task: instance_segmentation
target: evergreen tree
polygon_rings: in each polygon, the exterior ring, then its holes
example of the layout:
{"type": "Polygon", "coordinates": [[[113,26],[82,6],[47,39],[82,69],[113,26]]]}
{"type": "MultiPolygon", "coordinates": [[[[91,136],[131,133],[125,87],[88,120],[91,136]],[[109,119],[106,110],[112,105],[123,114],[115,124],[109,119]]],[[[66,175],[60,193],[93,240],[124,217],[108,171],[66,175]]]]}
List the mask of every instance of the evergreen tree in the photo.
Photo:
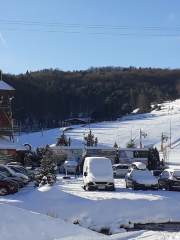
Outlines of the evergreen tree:
{"type": "Polygon", "coordinates": [[[149,148],[148,164],[148,169],[151,170],[157,169],[160,165],[160,160],[159,153],[157,149],[158,148],[149,148]]]}
{"type": "Polygon", "coordinates": [[[71,145],[71,141],[70,137],[68,141],[67,138],[65,134],[64,135],[64,130],[63,133],[60,137],[60,138],[57,139],[56,147],[57,146],[70,146],[71,145]]]}
{"type": "Polygon", "coordinates": [[[57,168],[56,164],[54,164],[53,160],[52,150],[48,144],[45,147],[45,148],[41,148],[41,150],[43,149],[43,154],[39,171],[37,175],[35,186],[46,185],[50,185],[52,186],[56,180],[56,176],[57,168]]]}
{"type": "Polygon", "coordinates": [[[135,139],[132,139],[132,138],[127,142],[126,147],[129,148],[137,148],[136,144],[135,143],[135,139]]]}

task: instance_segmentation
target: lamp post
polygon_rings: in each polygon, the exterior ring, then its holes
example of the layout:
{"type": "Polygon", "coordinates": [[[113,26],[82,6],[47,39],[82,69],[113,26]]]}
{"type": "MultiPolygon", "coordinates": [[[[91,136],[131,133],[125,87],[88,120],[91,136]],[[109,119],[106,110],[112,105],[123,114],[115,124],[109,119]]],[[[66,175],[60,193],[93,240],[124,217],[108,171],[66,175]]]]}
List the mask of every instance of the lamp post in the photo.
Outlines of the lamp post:
{"type": "Polygon", "coordinates": [[[140,148],[142,148],[142,135],[145,139],[147,135],[146,133],[141,131],[141,128],[140,130],[140,148]]]}
{"type": "Polygon", "coordinates": [[[171,118],[173,107],[169,107],[168,112],[168,113],[170,116],[170,138],[169,147],[171,150],[171,118]]]}

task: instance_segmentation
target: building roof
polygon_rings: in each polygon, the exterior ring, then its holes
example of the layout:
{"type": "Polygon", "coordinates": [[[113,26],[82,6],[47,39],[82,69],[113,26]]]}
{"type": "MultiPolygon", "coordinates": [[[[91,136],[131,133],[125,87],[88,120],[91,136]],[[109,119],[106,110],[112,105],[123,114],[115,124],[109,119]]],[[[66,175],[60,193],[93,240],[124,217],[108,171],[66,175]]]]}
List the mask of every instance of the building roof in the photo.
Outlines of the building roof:
{"type": "Polygon", "coordinates": [[[9,141],[9,140],[2,136],[0,136],[0,149],[13,149],[17,151],[27,151],[27,148],[24,146],[16,142],[13,142],[15,143],[9,141]]]}
{"type": "Polygon", "coordinates": [[[0,84],[0,90],[14,91],[15,91],[15,89],[3,81],[1,79],[0,84]]]}

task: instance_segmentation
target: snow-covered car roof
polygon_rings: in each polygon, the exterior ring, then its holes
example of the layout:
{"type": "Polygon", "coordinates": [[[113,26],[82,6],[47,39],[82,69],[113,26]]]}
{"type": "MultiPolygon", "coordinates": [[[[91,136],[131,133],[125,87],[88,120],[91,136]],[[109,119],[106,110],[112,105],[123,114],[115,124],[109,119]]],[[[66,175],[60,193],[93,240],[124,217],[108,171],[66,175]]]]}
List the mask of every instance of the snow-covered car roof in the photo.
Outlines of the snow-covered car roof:
{"type": "Polygon", "coordinates": [[[111,165],[114,167],[119,166],[126,166],[130,167],[132,165],[130,164],[118,163],[119,164],[115,164],[111,165]]]}
{"type": "Polygon", "coordinates": [[[134,162],[133,161],[132,166],[134,165],[137,169],[141,170],[145,170],[146,169],[146,165],[144,163],[140,162],[134,162]]]}

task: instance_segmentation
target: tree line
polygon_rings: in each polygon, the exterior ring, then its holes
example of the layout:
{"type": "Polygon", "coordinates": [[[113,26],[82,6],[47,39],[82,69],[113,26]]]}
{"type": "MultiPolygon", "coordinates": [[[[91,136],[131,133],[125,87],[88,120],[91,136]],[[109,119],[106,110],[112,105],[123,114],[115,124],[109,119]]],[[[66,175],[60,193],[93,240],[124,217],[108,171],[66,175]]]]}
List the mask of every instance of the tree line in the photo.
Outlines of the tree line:
{"type": "Polygon", "coordinates": [[[3,80],[10,85],[16,90],[15,98],[12,102],[12,112],[17,124],[32,126],[35,125],[40,129],[43,127],[51,128],[52,127],[58,127],[65,119],[79,117],[90,117],[95,121],[114,120],[123,115],[130,114],[134,109],[139,108],[140,113],[150,112],[151,108],[151,104],[154,103],[156,108],[158,103],[179,98],[180,94],[180,69],[140,68],[136,68],[131,66],[127,68],[119,67],[92,67],[84,71],[63,71],[59,69],[43,69],[43,70],[16,75],[8,74],[3,74],[3,80]]]}

